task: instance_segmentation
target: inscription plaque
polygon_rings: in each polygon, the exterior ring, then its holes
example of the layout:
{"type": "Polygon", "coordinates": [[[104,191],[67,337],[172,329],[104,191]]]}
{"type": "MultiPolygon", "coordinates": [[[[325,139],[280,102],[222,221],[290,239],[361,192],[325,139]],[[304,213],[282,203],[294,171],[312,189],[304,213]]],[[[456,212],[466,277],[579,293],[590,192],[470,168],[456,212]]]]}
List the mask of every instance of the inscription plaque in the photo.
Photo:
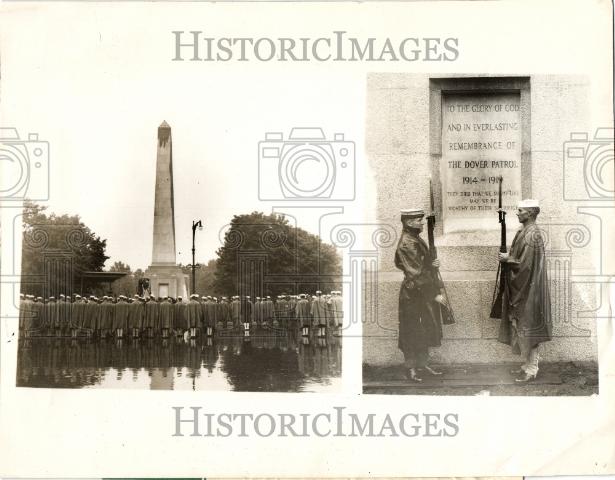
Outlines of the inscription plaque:
{"type": "Polygon", "coordinates": [[[503,176],[503,208],[508,211],[515,210],[517,203],[521,198],[521,126],[519,93],[454,94],[442,95],[442,184],[444,232],[499,229],[495,213],[498,207],[498,176],[503,176]]]}

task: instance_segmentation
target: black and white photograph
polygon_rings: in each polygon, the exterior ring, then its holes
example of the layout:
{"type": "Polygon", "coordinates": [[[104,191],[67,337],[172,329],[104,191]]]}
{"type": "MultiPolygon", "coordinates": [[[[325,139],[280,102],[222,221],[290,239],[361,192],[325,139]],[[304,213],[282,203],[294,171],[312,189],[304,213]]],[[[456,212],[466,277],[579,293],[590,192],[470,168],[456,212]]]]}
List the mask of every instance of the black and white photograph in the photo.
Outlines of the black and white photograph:
{"type": "Polygon", "coordinates": [[[0,1],[0,474],[2,478],[511,478],[615,474],[615,342],[613,312],[615,298],[615,190],[612,3],[600,0],[292,1],[142,2],[46,2],[0,1]]]}
{"type": "MultiPolygon", "coordinates": [[[[175,192],[186,191],[173,173],[183,158],[177,154],[173,155],[172,127],[164,120],[154,132],[155,159],[138,166],[145,169],[147,164],[155,173],[155,182],[150,190],[154,203],[150,218],[132,219],[117,242],[134,243],[135,230],[153,232],[150,241],[138,245],[152,252],[149,267],[132,269],[130,264],[142,260],[142,252],[127,248],[128,258],[111,263],[106,252],[115,238],[102,238],[82,221],[79,213],[74,215],[49,213],[46,207],[27,200],[24,206],[17,381],[19,387],[184,389],[297,392],[338,389],[341,372],[342,323],[341,258],[336,248],[293,224],[282,214],[255,211],[245,214],[228,214],[227,226],[212,225],[204,218],[193,221],[191,227],[176,231],[175,192]],[[220,232],[221,246],[197,264],[195,243],[204,225],[220,232]],[[192,261],[186,265],[177,262],[177,245],[187,245],[192,238],[192,261]]],[[[285,156],[277,161],[295,164],[297,187],[307,184],[300,176],[309,174],[302,162],[317,162],[308,146],[291,144],[285,153],[283,142],[276,143],[285,156]]],[[[213,204],[216,199],[199,187],[199,197],[213,204]]],[[[188,176],[192,180],[207,171],[206,163],[188,176]]],[[[206,190],[208,183],[203,174],[202,184],[206,190]]]]}
{"type": "Polygon", "coordinates": [[[366,285],[363,352],[364,393],[431,395],[593,395],[598,393],[598,342],[595,325],[608,316],[608,287],[601,273],[606,265],[608,227],[600,222],[601,208],[614,197],[613,128],[590,129],[592,79],[582,76],[546,75],[517,76],[477,75],[398,75],[372,73],[367,80],[366,149],[371,168],[377,179],[377,218],[393,232],[386,248],[381,248],[377,270],[366,285]]]}

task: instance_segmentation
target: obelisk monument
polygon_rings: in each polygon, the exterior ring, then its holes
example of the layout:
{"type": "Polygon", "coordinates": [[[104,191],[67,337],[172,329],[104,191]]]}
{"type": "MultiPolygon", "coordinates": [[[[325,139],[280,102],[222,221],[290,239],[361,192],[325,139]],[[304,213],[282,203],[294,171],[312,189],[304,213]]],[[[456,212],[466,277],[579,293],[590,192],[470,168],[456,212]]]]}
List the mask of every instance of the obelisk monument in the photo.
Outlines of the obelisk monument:
{"type": "Polygon", "coordinates": [[[158,129],[154,215],[153,230],[152,264],[146,271],[145,275],[150,278],[151,294],[158,297],[164,297],[169,296],[174,297],[181,296],[186,299],[186,276],[176,262],[176,251],[175,234],[172,147],[171,128],[165,120],[158,129]]]}

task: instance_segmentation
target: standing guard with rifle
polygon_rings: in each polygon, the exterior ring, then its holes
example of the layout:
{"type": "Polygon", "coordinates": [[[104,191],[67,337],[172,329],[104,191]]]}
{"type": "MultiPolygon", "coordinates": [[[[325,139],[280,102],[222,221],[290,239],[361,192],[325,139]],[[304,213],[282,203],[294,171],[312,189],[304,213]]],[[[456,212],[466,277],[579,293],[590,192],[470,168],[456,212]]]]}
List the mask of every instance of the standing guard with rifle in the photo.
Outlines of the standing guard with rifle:
{"type": "Polygon", "coordinates": [[[500,263],[491,314],[491,318],[502,318],[498,341],[510,345],[514,353],[522,355],[524,362],[519,369],[512,372],[520,375],[515,381],[520,382],[527,382],[535,378],[538,372],[539,344],[551,340],[552,327],[549,288],[545,258],[545,243],[541,232],[536,223],[536,218],[540,211],[538,200],[523,200],[518,204],[517,216],[522,226],[517,232],[511,246],[510,253],[506,253],[506,234],[505,213],[502,207],[502,180],[500,176],[499,201],[499,217],[502,231],[501,236],[502,241],[498,258],[500,263]]]}
{"type": "MultiPolygon", "coordinates": [[[[434,274],[436,277],[440,286],[441,294],[443,297],[444,302],[437,302],[434,306],[434,313],[441,324],[447,325],[454,324],[455,320],[446,289],[439,270],[439,266],[434,266],[434,274]]],[[[430,205],[431,213],[427,216],[428,236],[429,251],[432,262],[438,261],[437,250],[435,244],[435,238],[434,233],[436,221],[435,220],[435,212],[433,186],[431,179],[430,180],[430,205]]]]}
{"type": "Polygon", "coordinates": [[[442,327],[439,316],[434,313],[439,304],[445,303],[441,283],[435,269],[439,268],[440,261],[432,258],[427,244],[419,237],[424,225],[423,219],[424,213],[422,209],[401,210],[402,231],[395,255],[395,266],[404,272],[404,276],[399,295],[399,330],[398,347],[404,355],[407,379],[418,382],[422,381],[417,372],[421,368],[434,375],[442,374],[428,366],[429,353],[428,348],[441,345],[442,327]]]}

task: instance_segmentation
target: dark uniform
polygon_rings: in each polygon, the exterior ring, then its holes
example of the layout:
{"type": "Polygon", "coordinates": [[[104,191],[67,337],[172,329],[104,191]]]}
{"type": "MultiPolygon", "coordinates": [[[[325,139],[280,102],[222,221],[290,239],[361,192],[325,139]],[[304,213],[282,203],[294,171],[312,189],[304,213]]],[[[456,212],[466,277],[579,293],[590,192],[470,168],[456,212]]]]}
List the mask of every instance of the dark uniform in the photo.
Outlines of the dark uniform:
{"type": "Polygon", "coordinates": [[[217,305],[217,320],[223,328],[232,328],[232,320],[231,320],[229,304],[226,297],[222,297],[221,301],[217,305]]]}
{"type": "Polygon", "coordinates": [[[272,324],[275,314],[274,304],[270,297],[271,296],[267,296],[265,300],[263,300],[262,305],[262,310],[261,317],[264,324],[268,325],[272,324]]]}
{"type": "Polygon", "coordinates": [[[241,323],[240,313],[241,307],[241,305],[238,296],[234,296],[232,301],[230,305],[230,309],[231,317],[233,324],[235,327],[239,327],[241,323]]]}
{"type": "Polygon", "coordinates": [[[174,305],[175,315],[175,325],[174,330],[175,328],[176,333],[182,333],[190,327],[187,325],[186,316],[186,308],[187,304],[183,302],[182,297],[178,297],[177,301],[174,305]]]}
{"type": "Polygon", "coordinates": [[[440,321],[434,316],[435,298],[440,292],[439,281],[432,266],[432,261],[427,245],[419,236],[418,230],[404,226],[397,248],[395,256],[395,266],[404,273],[404,279],[401,286],[399,296],[399,333],[398,346],[404,355],[406,367],[411,368],[420,368],[427,365],[428,357],[428,347],[441,346],[442,328],[440,321]]]}
{"type": "Polygon", "coordinates": [[[170,330],[174,327],[174,313],[175,309],[171,301],[168,297],[159,304],[159,329],[161,330],[163,338],[167,338],[170,330]]]}
{"type": "Polygon", "coordinates": [[[343,322],[343,300],[339,291],[334,291],[330,300],[330,308],[332,320],[332,325],[339,329],[343,322]]]}
{"type": "Polygon", "coordinates": [[[159,306],[157,302],[155,297],[150,297],[148,302],[145,305],[145,314],[144,329],[146,333],[148,338],[152,338],[155,333],[159,323],[159,306]]]}
{"type": "Polygon", "coordinates": [[[115,313],[112,330],[115,332],[117,338],[123,338],[124,332],[127,329],[129,313],[130,313],[130,304],[126,302],[126,299],[123,295],[119,297],[118,302],[114,305],[115,313]]]}
{"type": "Polygon", "coordinates": [[[303,335],[307,335],[309,333],[309,329],[311,322],[311,307],[310,302],[306,299],[306,295],[301,294],[299,300],[296,305],[295,311],[297,323],[298,327],[302,328],[303,332],[303,335]]]}
{"type": "Polygon", "coordinates": [[[137,296],[134,299],[133,303],[129,304],[128,321],[127,328],[134,338],[138,337],[143,326],[145,315],[145,301],[137,296]]]}
{"type": "MultiPolygon", "coordinates": [[[[552,339],[552,324],[549,285],[545,260],[545,242],[539,227],[533,221],[524,224],[515,235],[508,258],[505,263],[507,276],[502,305],[502,320],[498,340],[512,346],[513,352],[522,355],[525,361],[520,369],[530,378],[538,373],[538,345],[552,339]]],[[[519,204],[522,209],[525,201],[531,207],[538,208],[538,203],[533,200],[525,200],[519,204]]]]}
{"type": "Polygon", "coordinates": [[[317,295],[311,305],[311,313],[313,325],[318,328],[318,336],[325,336],[326,334],[325,330],[327,323],[327,306],[325,297],[322,296],[322,292],[318,291],[316,293],[317,295]]]}
{"type": "Polygon", "coordinates": [[[196,337],[198,327],[199,329],[202,323],[203,315],[202,307],[198,300],[198,296],[192,294],[190,301],[186,307],[186,312],[187,322],[190,329],[190,337],[196,337]]]}

